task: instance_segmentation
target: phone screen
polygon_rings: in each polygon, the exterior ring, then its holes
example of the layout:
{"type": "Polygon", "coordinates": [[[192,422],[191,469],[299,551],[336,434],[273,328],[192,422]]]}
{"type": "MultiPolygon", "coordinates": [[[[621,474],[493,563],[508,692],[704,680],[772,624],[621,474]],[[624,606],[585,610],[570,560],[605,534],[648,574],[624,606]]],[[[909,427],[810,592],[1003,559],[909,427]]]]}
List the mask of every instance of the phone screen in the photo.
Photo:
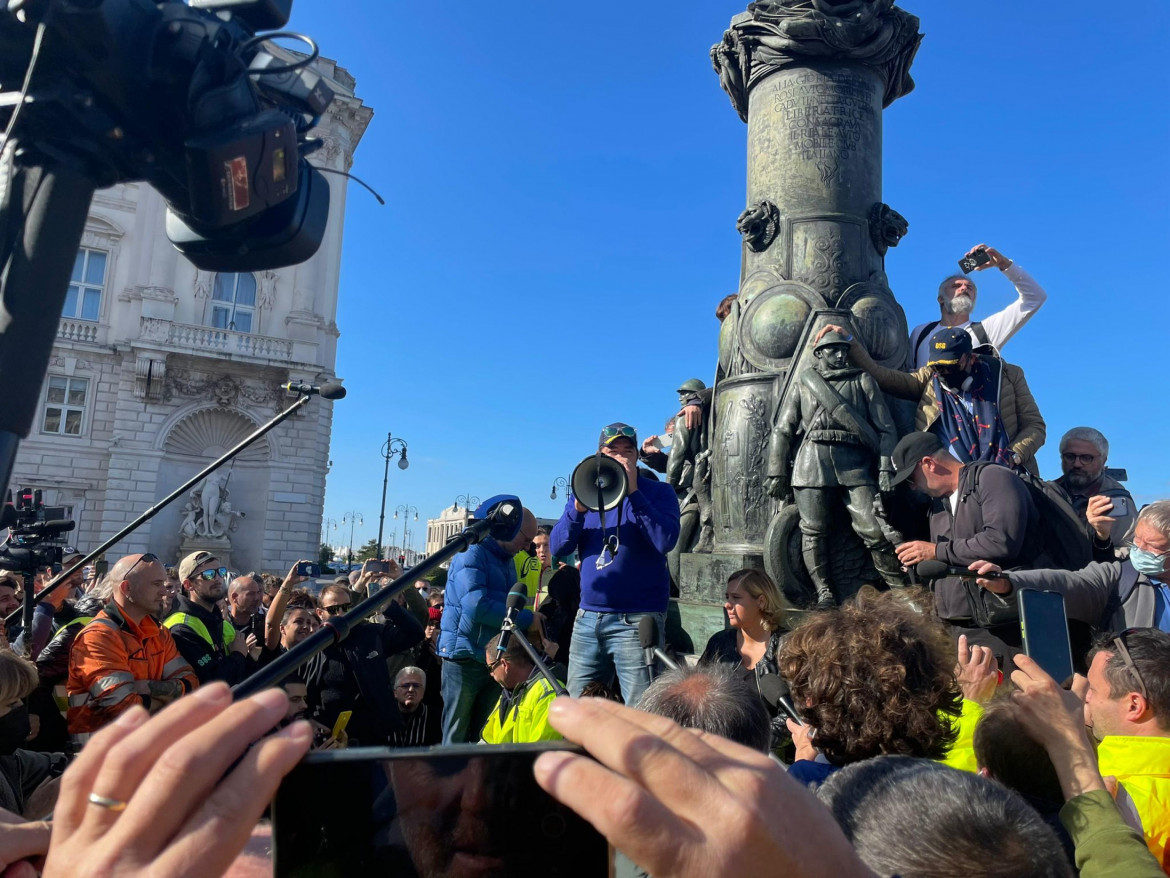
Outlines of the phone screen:
{"type": "Polygon", "coordinates": [[[1025,653],[1061,685],[1074,673],[1072,661],[1070,641],[1063,595],[1056,592],[1022,589],[1018,592],[1022,638],[1025,653]]]}
{"type": "Polygon", "coordinates": [[[536,755],[549,749],[577,749],[561,743],[499,746],[475,745],[409,749],[363,748],[311,754],[283,780],[272,806],[275,875],[391,875],[406,878],[465,875],[519,878],[585,878],[609,875],[610,859],[608,843],[590,824],[544,792],[535,782],[531,767],[536,755]]]}

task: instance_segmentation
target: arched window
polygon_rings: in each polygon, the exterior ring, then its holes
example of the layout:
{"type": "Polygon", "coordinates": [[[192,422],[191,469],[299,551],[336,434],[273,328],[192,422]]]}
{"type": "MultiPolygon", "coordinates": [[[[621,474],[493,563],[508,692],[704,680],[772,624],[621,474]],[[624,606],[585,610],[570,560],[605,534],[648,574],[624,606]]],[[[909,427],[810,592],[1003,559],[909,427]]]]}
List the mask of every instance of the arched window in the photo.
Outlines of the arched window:
{"type": "Polygon", "coordinates": [[[212,298],[211,325],[215,328],[248,333],[252,332],[256,301],[257,284],[253,274],[220,273],[215,276],[212,298]]]}

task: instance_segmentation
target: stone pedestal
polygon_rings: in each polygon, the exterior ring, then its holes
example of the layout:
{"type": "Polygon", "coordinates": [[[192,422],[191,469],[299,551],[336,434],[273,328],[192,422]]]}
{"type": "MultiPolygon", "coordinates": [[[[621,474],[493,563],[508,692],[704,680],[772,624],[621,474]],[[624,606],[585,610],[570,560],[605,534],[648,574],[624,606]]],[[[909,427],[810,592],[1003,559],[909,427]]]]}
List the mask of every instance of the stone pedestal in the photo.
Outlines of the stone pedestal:
{"type": "Polygon", "coordinates": [[[188,555],[195,552],[204,551],[211,552],[223,566],[232,571],[231,554],[232,549],[230,540],[226,538],[218,538],[199,535],[194,537],[184,537],[180,542],[179,553],[175,565],[188,555]]]}

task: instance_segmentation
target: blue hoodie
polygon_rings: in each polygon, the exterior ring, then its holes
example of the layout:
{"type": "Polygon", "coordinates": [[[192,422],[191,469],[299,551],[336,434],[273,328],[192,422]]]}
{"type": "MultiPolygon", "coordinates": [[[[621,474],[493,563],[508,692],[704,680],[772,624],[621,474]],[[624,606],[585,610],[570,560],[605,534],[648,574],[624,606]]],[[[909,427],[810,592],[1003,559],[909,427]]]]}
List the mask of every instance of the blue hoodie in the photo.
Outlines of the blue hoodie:
{"type": "MultiPolygon", "coordinates": [[[[517,579],[513,556],[505,551],[495,539],[489,538],[454,557],[449,568],[440,631],[438,654],[444,658],[474,658],[481,662],[485,660],[484,653],[488,643],[499,631],[505,615],[507,595],[517,579]]],[[[524,610],[516,618],[516,628],[527,631],[534,619],[531,610],[524,610]]]]}
{"type": "Polygon", "coordinates": [[[638,490],[626,497],[618,507],[606,513],[606,536],[618,533],[620,547],[614,562],[598,571],[596,563],[604,544],[597,512],[577,512],[571,495],[561,518],[550,535],[550,550],[555,555],[564,555],[576,551],[581,559],[581,609],[598,612],[627,613],[665,613],[669,599],[669,575],[665,557],[679,537],[680,513],[677,496],[673,486],[647,478],[638,479],[638,490]]]}

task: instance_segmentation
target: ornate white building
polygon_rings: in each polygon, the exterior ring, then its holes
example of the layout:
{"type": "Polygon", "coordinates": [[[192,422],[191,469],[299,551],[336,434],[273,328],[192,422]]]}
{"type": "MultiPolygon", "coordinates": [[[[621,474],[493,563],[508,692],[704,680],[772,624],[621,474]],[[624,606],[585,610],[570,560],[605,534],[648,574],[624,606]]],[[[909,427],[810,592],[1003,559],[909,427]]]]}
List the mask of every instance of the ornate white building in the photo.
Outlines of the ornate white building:
{"type": "MultiPolygon", "coordinates": [[[[165,203],[148,185],[124,184],[99,192],[94,198],[32,431],[20,448],[11,485],[43,488],[45,505],[65,506],[78,527],[68,538],[85,552],[112,535],[294,400],[279,387],[290,380],[318,383],[334,378],[338,329],[335,322],[347,180],[335,174],[326,174],[332,193],[326,237],[316,255],[301,265],[250,274],[215,274],[196,270],[167,240],[164,230],[165,203]]],[[[233,568],[284,572],[299,558],[317,558],[330,442],[332,403],[318,398],[220,470],[225,477],[230,513],[219,524],[230,543],[233,568]]],[[[327,144],[309,159],[319,166],[346,170],[373,114],[354,94],[354,78],[324,57],[315,64],[337,96],[317,132],[327,144]]],[[[175,563],[184,529],[190,533],[198,516],[182,497],[106,555],[111,560],[129,552],[153,551],[168,564],[175,563]]]]}

